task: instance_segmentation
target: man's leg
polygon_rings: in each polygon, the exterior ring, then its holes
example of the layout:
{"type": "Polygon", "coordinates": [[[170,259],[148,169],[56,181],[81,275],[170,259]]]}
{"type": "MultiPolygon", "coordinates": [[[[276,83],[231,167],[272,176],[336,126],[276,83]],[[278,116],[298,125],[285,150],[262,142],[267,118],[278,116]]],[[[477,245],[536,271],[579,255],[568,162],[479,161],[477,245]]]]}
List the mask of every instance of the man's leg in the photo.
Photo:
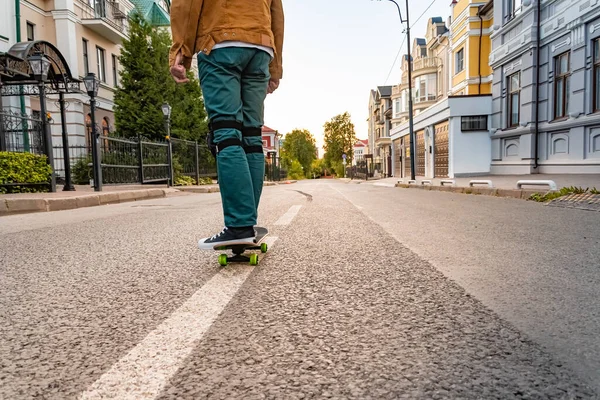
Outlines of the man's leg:
{"type": "Polygon", "coordinates": [[[270,57],[266,52],[259,50],[255,50],[255,54],[249,62],[242,73],[241,84],[242,91],[241,92],[243,107],[243,121],[245,130],[245,134],[243,140],[247,155],[247,159],[252,181],[256,211],[258,208],[262,191],[265,169],[265,162],[263,150],[261,129],[264,123],[264,103],[267,93],[267,88],[270,77],[269,69],[270,57]]]}
{"type": "Polygon", "coordinates": [[[249,59],[248,49],[234,48],[216,49],[207,56],[201,53],[198,57],[199,74],[206,108],[210,121],[214,128],[214,135],[213,139],[219,150],[217,156],[218,180],[222,201],[225,224],[227,228],[253,227],[256,223],[256,210],[250,172],[246,155],[242,146],[242,115],[241,78],[242,72],[249,59]]]}

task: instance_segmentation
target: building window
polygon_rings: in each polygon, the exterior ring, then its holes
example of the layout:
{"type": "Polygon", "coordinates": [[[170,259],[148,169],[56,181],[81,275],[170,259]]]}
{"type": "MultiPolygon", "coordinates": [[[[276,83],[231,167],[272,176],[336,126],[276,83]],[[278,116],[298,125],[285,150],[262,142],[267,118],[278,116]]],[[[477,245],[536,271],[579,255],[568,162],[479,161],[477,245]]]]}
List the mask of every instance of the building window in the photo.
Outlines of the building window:
{"type": "Polygon", "coordinates": [[[506,20],[509,21],[513,19],[513,18],[521,12],[522,6],[522,0],[507,0],[508,5],[507,9],[507,13],[506,20]]]}
{"type": "Polygon", "coordinates": [[[600,38],[594,39],[593,52],[594,54],[593,57],[594,62],[593,71],[594,76],[593,81],[593,97],[594,95],[593,104],[593,110],[596,112],[600,111],[600,38]]]}
{"type": "Polygon", "coordinates": [[[106,83],[105,62],[105,50],[99,47],[96,47],[97,51],[97,65],[98,79],[102,82],[106,83]]]}
{"type": "Polygon", "coordinates": [[[88,46],[88,42],[86,39],[82,39],[83,58],[84,70],[86,76],[89,72],[89,65],[88,46]]]}
{"type": "Polygon", "coordinates": [[[461,48],[456,54],[455,67],[456,65],[455,72],[457,74],[464,70],[464,48],[461,48]]]}
{"type": "Polygon", "coordinates": [[[483,115],[481,116],[465,116],[461,117],[461,131],[484,131],[488,129],[487,115],[483,115]]]}
{"type": "Polygon", "coordinates": [[[436,80],[437,74],[430,74],[424,75],[415,78],[415,89],[414,100],[416,103],[430,101],[435,101],[437,98],[437,93],[436,80]]]}
{"type": "Polygon", "coordinates": [[[113,83],[114,87],[118,87],[118,73],[117,62],[117,58],[113,53],[112,58],[112,67],[113,83]]]}
{"type": "Polygon", "coordinates": [[[555,80],[554,101],[555,119],[562,118],[567,116],[569,101],[569,89],[570,67],[570,53],[568,52],[555,58],[555,80]]]}
{"type": "Polygon", "coordinates": [[[28,21],[26,25],[27,33],[27,41],[34,41],[35,39],[35,33],[34,35],[35,26],[33,23],[29,22],[28,21]]]}
{"type": "Polygon", "coordinates": [[[520,116],[520,72],[518,72],[508,77],[508,127],[515,127],[519,124],[520,116]]]}

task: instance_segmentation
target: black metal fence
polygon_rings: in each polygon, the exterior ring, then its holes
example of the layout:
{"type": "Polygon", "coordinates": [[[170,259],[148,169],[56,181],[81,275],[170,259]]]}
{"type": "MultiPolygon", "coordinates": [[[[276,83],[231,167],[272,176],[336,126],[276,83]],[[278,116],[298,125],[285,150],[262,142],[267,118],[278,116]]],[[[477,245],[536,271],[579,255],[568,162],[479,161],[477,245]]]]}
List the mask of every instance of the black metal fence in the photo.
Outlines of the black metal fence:
{"type": "Polygon", "coordinates": [[[353,179],[368,180],[369,177],[373,177],[373,171],[372,159],[367,157],[359,156],[355,156],[354,160],[352,165],[346,168],[346,177],[353,179]]]}
{"type": "Polygon", "coordinates": [[[41,116],[37,115],[30,115],[13,112],[5,110],[0,111],[0,151],[23,152],[31,152],[35,154],[46,154],[43,137],[41,116]]]}
{"type": "MultiPolygon", "coordinates": [[[[101,135],[99,141],[103,184],[134,184],[167,183],[170,177],[171,155],[174,177],[185,176],[191,177],[196,184],[201,177],[217,178],[215,161],[206,144],[192,141],[188,141],[172,138],[171,143],[165,142],[129,139],[101,135]]],[[[87,145],[69,145],[69,151],[73,184],[88,184],[93,179],[91,146],[87,145]]],[[[59,177],[64,177],[65,172],[63,148],[60,144],[53,147],[55,171],[59,177]]]]}
{"type": "Polygon", "coordinates": [[[280,157],[268,155],[265,158],[265,180],[276,182],[275,181],[287,180],[287,167],[284,165],[282,165],[282,161],[280,157]]]}

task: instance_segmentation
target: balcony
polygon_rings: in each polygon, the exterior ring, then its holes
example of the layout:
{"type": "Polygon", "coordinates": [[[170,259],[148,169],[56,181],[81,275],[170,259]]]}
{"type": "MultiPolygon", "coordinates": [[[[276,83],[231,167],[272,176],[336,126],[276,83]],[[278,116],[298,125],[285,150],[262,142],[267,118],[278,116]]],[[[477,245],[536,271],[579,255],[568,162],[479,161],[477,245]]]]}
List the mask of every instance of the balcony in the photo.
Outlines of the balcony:
{"type": "Polygon", "coordinates": [[[440,58],[436,57],[423,57],[417,59],[413,61],[413,71],[416,72],[424,69],[435,68],[437,69],[441,64],[441,62],[440,58]]]}
{"type": "Polygon", "coordinates": [[[430,95],[416,96],[414,98],[414,103],[417,104],[429,102],[434,102],[437,100],[437,96],[432,94],[428,94],[430,95]]]}
{"type": "Polygon", "coordinates": [[[377,138],[376,137],[375,143],[376,147],[381,147],[388,146],[392,144],[391,138],[388,136],[382,136],[377,138]]]}
{"type": "Polygon", "coordinates": [[[82,24],[105,38],[116,44],[121,44],[122,40],[127,38],[128,34],[128,21],[126,13],[121,10],[117,3],[107,0],[93,0],[93,7],[84,1],[80,1],[82,8],[82,24]]]}

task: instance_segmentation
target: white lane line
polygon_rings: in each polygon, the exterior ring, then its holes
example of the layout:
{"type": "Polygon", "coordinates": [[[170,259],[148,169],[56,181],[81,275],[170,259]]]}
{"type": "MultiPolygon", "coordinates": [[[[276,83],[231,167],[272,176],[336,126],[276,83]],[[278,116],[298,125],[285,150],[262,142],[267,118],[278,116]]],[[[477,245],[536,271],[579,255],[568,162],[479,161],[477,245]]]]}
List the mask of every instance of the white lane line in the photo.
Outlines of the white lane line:
{"type": "Polygon", "coordinates": [[[302,205],[294,205],[282,216],[275,222],[275,225],[289,225],[302,207],[302,205]]]}
{"type": "MultiPolygon", "coordinates": [[[[125,356],[116,363],[81,395],[79,399],[111,399],[128,400],[153,399],[157,398],[171,378],[178,370],[181,364],[190,354],[200,340],[240,288],[253,270],[253,266],[241,265],[233,269],[221,270],[159,326],[125,356]]],[[[265,241],[271,249],[278,237],[266,237],[265,241]]]]}

